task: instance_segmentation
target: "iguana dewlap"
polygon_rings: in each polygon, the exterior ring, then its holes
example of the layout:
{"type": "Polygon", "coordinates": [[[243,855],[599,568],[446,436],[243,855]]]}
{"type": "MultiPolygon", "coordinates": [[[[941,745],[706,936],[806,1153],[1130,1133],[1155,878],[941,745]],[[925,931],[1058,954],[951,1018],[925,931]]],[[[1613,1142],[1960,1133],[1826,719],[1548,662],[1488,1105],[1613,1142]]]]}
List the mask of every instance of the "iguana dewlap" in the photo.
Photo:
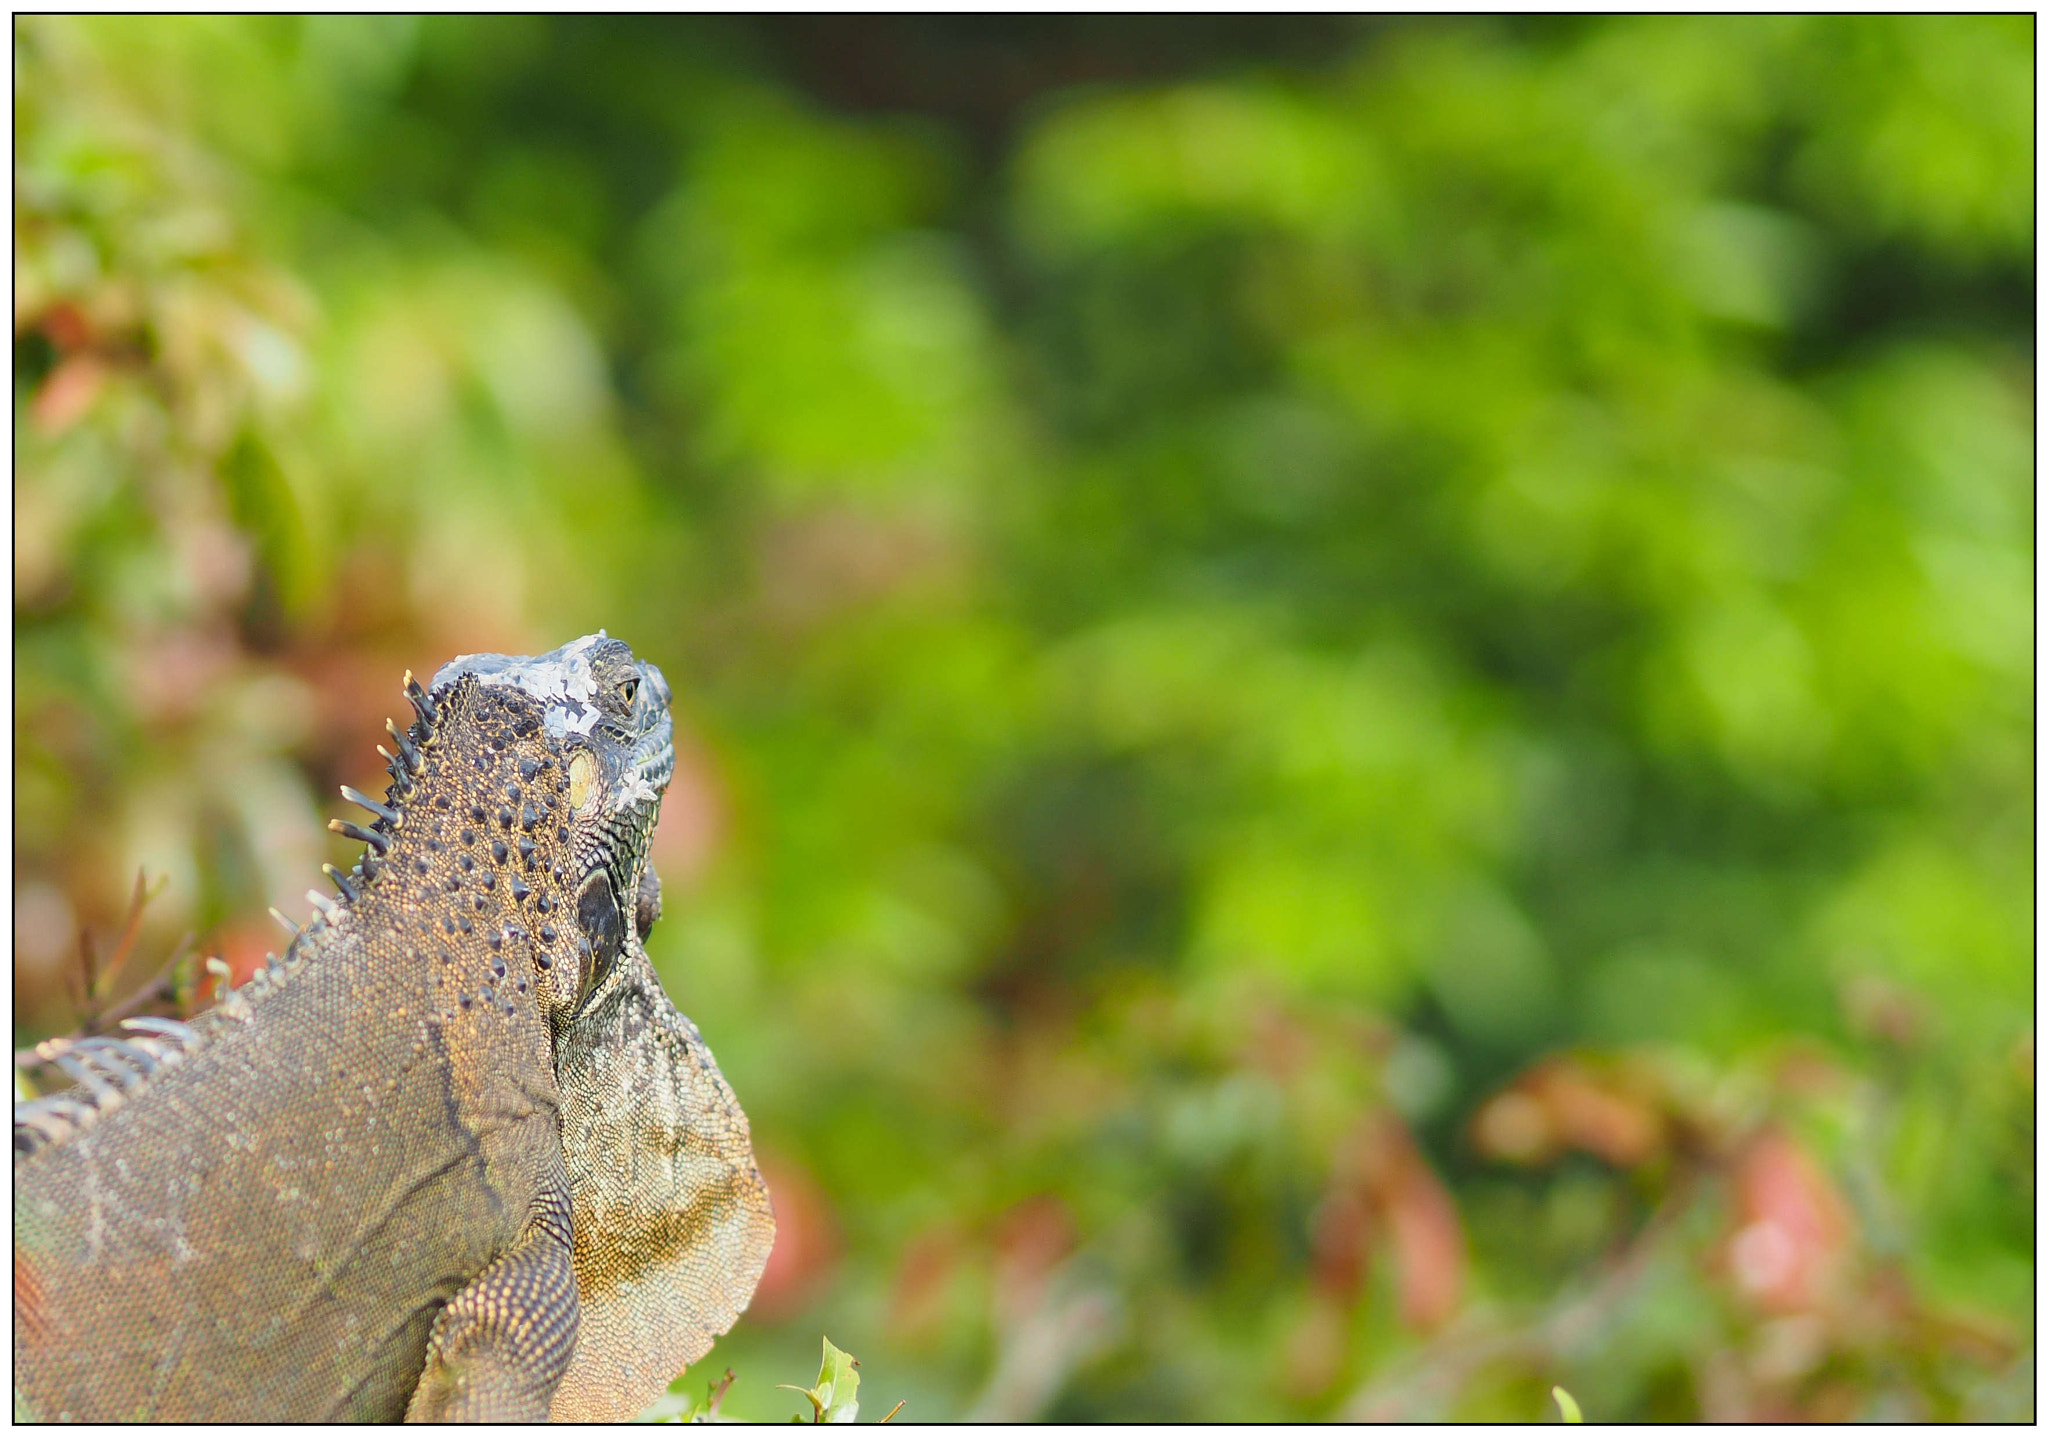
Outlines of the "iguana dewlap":
{"type": "Polygon", "coordinates": [[[367,852],[280,961],[189,1025],[141,1021],[124,1041],[88,1040],[64,1057],[82,1087],[16,1108],[14,1353],[17,1415],[43,1420],[618,1419],[634,1417],[744,1309],[765,1264],[774,1226],[744,1116],[694,1028],[666,999],[639,940],[656,907],[646,849],[673,760],[668,689],[659,672],[601,633],[540,657],[470,656],[445,666],[427,692],[407,680],[419,716],[392,758],[393,784],[362,837],[367,852]]]}

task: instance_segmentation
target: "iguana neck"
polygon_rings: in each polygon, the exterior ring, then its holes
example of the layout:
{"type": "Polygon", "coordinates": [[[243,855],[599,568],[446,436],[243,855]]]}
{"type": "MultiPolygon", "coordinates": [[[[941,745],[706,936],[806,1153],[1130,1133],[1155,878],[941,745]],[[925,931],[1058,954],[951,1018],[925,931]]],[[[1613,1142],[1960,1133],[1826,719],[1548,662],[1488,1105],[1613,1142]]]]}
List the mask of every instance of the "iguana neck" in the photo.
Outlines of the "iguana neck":
{"type": "Polygon", "coordinates": [[[483,687],[468,677],[431,698],[408,675],[407,692],[418,713],[408,730],[389,728],[398,750],[389,756],[391,781],[381,802],[343,789],[372,815],[368,825],[338,822],[331,826],[366,843],[362,859],[346,874],[328,865],[338,894],[309,893],[315,912],[284,951],[188,1025],[157,1020],[123,1035],[70,1045],[59,1060],[81,1086],[15,1108],[16,1160],[88,1129],[110,1110],[145,1097],[159,1073],[252,1024],[316,968],[335,963],[359,965],[366,988],[422,995],[425,1011],[455,1022],[478,1003],[503,1007],[577,965],[588,952],[568,891],[568,779],[533,699],[514,690],[483,687]]]}

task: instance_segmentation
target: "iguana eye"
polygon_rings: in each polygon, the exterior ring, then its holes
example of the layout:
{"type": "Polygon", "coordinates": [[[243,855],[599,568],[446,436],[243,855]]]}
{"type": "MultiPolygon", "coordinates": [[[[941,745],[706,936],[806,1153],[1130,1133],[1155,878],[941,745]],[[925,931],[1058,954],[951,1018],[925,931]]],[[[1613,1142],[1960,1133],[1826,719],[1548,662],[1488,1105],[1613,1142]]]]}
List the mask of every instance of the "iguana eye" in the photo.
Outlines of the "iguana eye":
{"type": "Polygon", "coordinates": [[[628,706],[632,704],[636,696],[639,682],[638,677],[625,679],[619,686],[618,691],[623,703],[628,706]]]}

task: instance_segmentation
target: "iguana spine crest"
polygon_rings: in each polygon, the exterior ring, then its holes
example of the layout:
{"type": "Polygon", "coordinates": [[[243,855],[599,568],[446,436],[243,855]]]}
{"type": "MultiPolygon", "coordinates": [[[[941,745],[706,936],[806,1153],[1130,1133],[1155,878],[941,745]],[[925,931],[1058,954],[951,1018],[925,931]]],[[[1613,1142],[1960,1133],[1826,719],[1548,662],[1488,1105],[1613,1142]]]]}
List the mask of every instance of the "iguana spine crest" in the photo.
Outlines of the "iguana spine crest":
{"type": "MultiPolygon", "coordinates": [[[[127,1018],[120,1027],[131,1036],[49,1040],[37,1047],[38,1055],[74,1080],[78,1088],[13,1105],[12,1147],[17,1159],[89,1129],[103,1115],[144,1089],[153,1076],[195,1051],[222,1028],[210,1012],[193,1024],[153,1017],[127,1018]]],[[[374,881],[404,819],[404,803],[416,791],[415,779],[435,742],[439,708],[407,670],[401,688],[418,715],[407,731],[385,722],[398,744],[399,755],[385,754],[391,782],[383,803],[342,784],[341,795],[372,813],[370,826],[334,819],[328,827],[366,845],[364,854],[347,873],[330,863],[322,866],[339,891],[339,901],[313,889],[306,894],[314,909],[314,917],[301,927],[273,906],[270,911],[292,936],[282,960],[271,954],[240,988],[223,992],[215,1011],[227,1020],[248,1015],[250,1001],[262,1002],[301,962],[313,936],[342,922],[349,906],[360,900],[363,886],[374,881]]]]}

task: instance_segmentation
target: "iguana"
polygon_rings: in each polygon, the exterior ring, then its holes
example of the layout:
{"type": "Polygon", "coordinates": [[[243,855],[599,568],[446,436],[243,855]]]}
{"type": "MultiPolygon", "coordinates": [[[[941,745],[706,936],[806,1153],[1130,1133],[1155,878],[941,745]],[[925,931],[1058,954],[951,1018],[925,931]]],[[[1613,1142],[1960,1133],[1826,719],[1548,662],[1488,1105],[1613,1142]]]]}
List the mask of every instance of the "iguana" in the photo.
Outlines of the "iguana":
{"type": "Polygon", "coordinates": [[[374,821],[331,825],[367,845],[361,862],[344,874],[282,956],[189,1025],[154,1018],[50,1052],[80,1086],[15,1107],[15,1415],[39,1420],[620,1419],[636,1415],[730,1326],[753,1294],[774,1235],[768,1194],[752,1158],[748,1123],[694,1026],[669,1004],[641,943],[660,906],[647,851],[661,796],[674,768],[669,690],[659,671],[601,632],[539,657],[467,656],[445,665],[426,690],[405,676],[417,720],[394,737],[384,801],[343,789],[374,821]]]}

